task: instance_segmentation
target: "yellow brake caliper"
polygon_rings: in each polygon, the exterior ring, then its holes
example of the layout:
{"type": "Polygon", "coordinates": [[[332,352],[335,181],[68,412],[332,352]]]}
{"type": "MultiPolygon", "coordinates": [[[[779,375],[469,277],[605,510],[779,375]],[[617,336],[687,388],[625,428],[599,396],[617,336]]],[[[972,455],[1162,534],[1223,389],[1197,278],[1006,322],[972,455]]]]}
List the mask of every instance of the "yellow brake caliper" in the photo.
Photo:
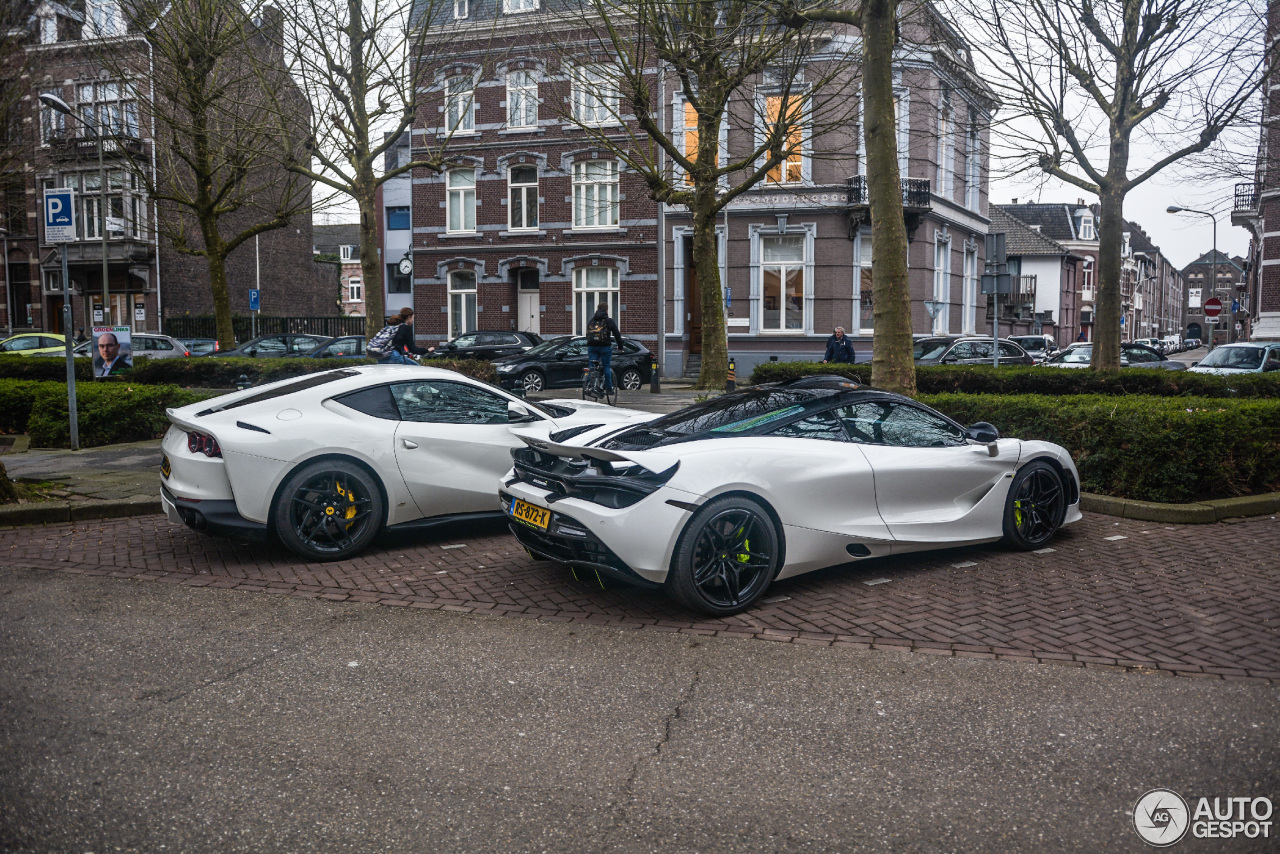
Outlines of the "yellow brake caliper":
{"type": "MultiPolygon", "coordinates": [[[[335,486],[337,493],[347,499],[348,505],[344,512],[344,518],[347,520],[353,520],[356,514],[355,500],[352,494],[344,490],[340,483],[335,481],[335,486]]],[[[349,521],[345,527],[349,530],[353,522],[349,521]]]]}

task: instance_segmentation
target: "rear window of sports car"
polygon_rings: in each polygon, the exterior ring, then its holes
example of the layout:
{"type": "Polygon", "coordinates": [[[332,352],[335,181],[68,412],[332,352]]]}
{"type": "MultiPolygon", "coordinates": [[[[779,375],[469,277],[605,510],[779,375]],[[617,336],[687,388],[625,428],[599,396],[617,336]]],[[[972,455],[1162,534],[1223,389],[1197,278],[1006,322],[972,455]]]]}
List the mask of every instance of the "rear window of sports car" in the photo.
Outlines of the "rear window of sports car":
{"type": "Polygon", "coordinates": [[[224,405],[216,405],[200,412],[198,417],[280,397],[358,375],[358,370],[341,369],[308,376],[294,382],[278,386],[224,405]]]}
{"type": "Polygon", "coordinates": [[[799,414],[809,402],[828,398],[833,394],[830,389],[806,389],[769,387],[752,389],[726,395],[690,406],[629,430],[603,443],[602,447],[613,448],[651,447],[688,437],[710,433],[718,436],[747,434],[776,421],[799,414]]]}

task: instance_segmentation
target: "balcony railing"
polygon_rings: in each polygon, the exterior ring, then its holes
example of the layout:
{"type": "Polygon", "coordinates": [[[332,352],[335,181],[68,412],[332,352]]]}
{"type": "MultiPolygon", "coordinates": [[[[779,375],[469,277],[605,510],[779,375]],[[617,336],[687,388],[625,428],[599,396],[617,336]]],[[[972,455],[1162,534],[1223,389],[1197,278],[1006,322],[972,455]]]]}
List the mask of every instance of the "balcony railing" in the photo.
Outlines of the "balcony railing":
{"type": "Polygon", "coordinates": [[[1255,183],[1243,183],[1235,185],[1233,212],[1258,212],[1261,185],[1255,183]]]}
{"type": "Polygon", "coordinates": [[[1012,284],[1012,302],[1034,302],[1036,291],[1036,275],[1023,275],[1014,277],[1012,284]]]}
{"type": "MultiPolygon", "coordinates": [[[[50,153],[53,158],[61,160],[78,160],[97,159],[99,139],[97,136],[56,137],[49,138],[50,153]]],[[[145,155],[144,143],[135,137],[123,136],[107,136],[102,139],[102,152],[104,157],[112,158],[119,157],[141,157],[145,155]]]]}
{"type": "MultiPolygon", "coordinates": [[[[904,209],[913,210],[928,210],[931,206],[931,184],[929,179],[911,178],[901,178],[902,202],[904,209]]],[[[869,206],[869,192],[866,175],[856,175],[847,181],[847,201],[850,206],[869,206]]]]}

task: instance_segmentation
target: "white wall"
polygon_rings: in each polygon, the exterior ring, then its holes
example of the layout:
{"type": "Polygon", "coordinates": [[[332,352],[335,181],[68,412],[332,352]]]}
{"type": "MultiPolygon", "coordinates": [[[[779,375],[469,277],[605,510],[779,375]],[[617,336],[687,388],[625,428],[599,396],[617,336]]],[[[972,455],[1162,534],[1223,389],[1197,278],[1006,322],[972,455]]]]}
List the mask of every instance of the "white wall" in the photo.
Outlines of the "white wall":
{"type": "Polygon", "coordinates": [[[1023,256],[1021,263],[1021,275],[1036,275],[1036,289],[1035,312],[1053,311],[1054,323],[1060,322],[1061,316],[1062,258],[1055,256],[1043,257],[1023,256]]]}

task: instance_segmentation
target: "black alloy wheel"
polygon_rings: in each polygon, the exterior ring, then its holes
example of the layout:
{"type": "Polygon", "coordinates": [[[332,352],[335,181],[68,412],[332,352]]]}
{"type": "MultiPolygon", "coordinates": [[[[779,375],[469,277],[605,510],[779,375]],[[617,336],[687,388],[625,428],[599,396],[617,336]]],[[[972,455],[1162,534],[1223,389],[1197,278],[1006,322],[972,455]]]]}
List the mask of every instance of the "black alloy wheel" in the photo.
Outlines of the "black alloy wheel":
{"type": "Polygon", "coordinates": [[[623,370],[620,380],[620,388],[631,391],[640,389],[642,385],[642,377],[638,369],[632,367],[623,370]]]}
{"type": "Polygon", "coordinates": [[[521,378],[526,392],[539,392],[543,390],[545,386],[545,380],[541,372],[534,370],[529,370],[524,373],[521,378]]]}
{"type": "Polygon", "coordinates": [[[708,503],[698,510],[688,523],[678,543],[666,586],[672,597],[689,609],[719,617],[741,612],[754,603],[768,587],[780,568],[781,549],[778,532],[770,516],[758,502],[744,497],[729,496],[708,503]]]}
{"type": "Polygon", "coordinates": [[[290,549],[301,556],[318,561],[332,561],[348,558],[363,549],[377,534],[383,523],[385,509],[381,493],[373,476],[359,466],[343,460],[324,460],[300,468],[285,483],[278,496],[273,512],[273,522],[278,537],[290,549]]]}
{"type": "Polygon", "coordinates": [[[1018,472],[1014,479],[1007,499],[1003,527],[1005,542],[1016,548],[1027,550],[1041,547],[1051,539],[1062,524],[1067,509],[1067,493],[1060,475],[1053,466],[1043,461],[1033,461],[1018,472]]]}

